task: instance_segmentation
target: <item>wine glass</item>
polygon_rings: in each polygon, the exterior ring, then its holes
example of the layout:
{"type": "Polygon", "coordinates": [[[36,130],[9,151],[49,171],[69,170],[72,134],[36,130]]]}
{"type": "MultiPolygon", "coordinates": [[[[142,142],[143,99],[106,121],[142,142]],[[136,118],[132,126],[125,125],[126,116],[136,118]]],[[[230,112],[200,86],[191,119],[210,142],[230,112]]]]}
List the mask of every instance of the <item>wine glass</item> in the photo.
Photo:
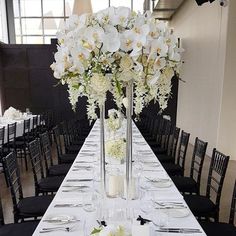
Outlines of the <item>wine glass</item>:
{"type": "Polygon", "coordinates": [[[147,215],[151,214],[152,213],[154,209],[153,198],[152,193],[149,192],[143,189],[141,189],[140,192],[140,200],[141,198],[140,210],[147,215]]]}

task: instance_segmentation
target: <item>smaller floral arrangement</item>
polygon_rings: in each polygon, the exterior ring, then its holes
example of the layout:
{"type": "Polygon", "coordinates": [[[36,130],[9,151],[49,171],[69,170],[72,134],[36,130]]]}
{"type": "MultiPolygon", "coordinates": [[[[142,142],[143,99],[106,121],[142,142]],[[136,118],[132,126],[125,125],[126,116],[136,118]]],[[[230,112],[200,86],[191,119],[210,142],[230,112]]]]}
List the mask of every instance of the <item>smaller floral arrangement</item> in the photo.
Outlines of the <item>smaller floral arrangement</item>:
{"type": "Polygon", "coordinates": [[[107,155],[111,157],[119,160],[123,160],[125,156],[126,144],[126,139],[122,138],[119,138],[115,139],[106,141],[105,148],[106,152],[106,156],[107,155]]]}
{"type": "Polygon", "coordinates": [[[113,225],[109,225],[109,226],[97,228],[93,228],[95,229],[91,232],[91,235],[102,236],[131,236],[130,232],[129,234],[126,228],[120,225],[118,226],[113,225]]]}
{"type": "Polygon", "coordinates": [[[106,120],[106,124],[109,131],[113,131],[114,132],[120,129],[122,124],[123,118],[123,116],[121,112],[117,110],[113,109],[110,109],[108,112],[108,119],[106,120]]]}

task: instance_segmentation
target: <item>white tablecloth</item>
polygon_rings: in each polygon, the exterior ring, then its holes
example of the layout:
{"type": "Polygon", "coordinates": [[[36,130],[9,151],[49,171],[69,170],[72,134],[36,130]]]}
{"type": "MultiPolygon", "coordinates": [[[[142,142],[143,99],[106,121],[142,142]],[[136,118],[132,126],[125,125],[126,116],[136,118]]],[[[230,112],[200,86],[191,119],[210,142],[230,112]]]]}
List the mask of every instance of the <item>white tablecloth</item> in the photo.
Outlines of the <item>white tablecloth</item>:
{"type": "MultiPolygon", "coordinates": [[[[57,204],[68,204],[72,203],[77,204],[82,204],[88,196],[88,193],[74,192],[64,192],[69,189],[63,186],[71,184],[77,185],[82,182],[73,182],[67,181],[72,179],[89,178],[93,178],[94,174],[88,171],[74,171],[75,167],[82,164],[77,162],[82,161],[99,160],[99,121],[97,121],[86,140],[83,146],[56,195],[39,224],[33,235],[35,236],[43,234],[39,232],[44,228],[59,226],[66,227],[72,225],[76,226],[68,235],[74,236],[89,236],[93,227],[98,227],[98,223],[95,221],[98,219],[99,211],[91,212],[87,212],[81,207],[66,207],[60,208],[54,206],[57,204]],[[74,223],[62,225],[57,225],[43,221],[55,215],[69,215],[81,220],[78,224],[74,223]],[[95,156],[88,156],[87,153],[93,153],[95,156]],[[86,233],[83,229],[86,224],[86,233]]],[[[180,201],[185,203],[182,196],[172,182],[172,186],[167,188],[159,188],[151,187],[150,193],[156,200],[167,201],[180,201]]],[[[167,227],[172,227],[195,228],[200,229],[203,233],[193,234],[187,234],[190,235],[205,235],[205,234],[201,227],[191,212],[187,216],[180,218],[173,217],[168,214],[168,223],[167,227]]],[[[148,154],[148,158],[152,157],[153,161],[159,163],[156,157],[152,152],[150,148],[135,125],[133,124],[133,147],[134,159],[138,149],[141,153],[145,150],[151,154],[148,154]]],[[[144,176],[152,178],[154,177],[165,178],[169,178],[165,171],[161,165],[155,168],[155,171],[148,171],[144,164],[144,168],[140,182],[141,186],[145,183],[146,179],[144,176]]],[[[130,213],[129,214],[137,218],[139,213],[145,219],[145,214],[140,211],[140,200],[133,200],[129,205],[130,213]]],[[[121,199],[117,201],[116,206],[113,199],[107,199],[100,204],[104,207],[105,204],[107,208],[117,207],[122,205],[126,206],[126,201],[121,199]]],[[[69,232],[59,231],[54,231],[56,232],[44,233],[45,234],[60,236],[66,236],[69,232]]],[[[185,235],[181,233],[158,233],[153,231],[152,235],[185,235]]],[[[97,162],[95,167],[98,173],[99,167],[99,162],[97,162]]],[[[98,182],[94,182],[93,187],[96,188],[98,182]]],[[[149,226],[153,229],[156,227],[149,226]]],[[[143,154],[144,158],[147,155],[143,154]]]]}
{"type": "MultiPolygon", "coordinates": [[[[22,136],[23,134],[24,123],[24,119],[22,119],[24,118],[16,120],[10,119],[12,120],[6,119],[5,119],[2,117],[0,117],[0,128],[3,127],[5,127],[5,136],[4,143],[8,142],[7,141],[7,128],[8,124],[11,124],[16,122],[17,123],[16,126],[16,137],[22,136]]],[[[27,117],[25,119],[30,119],[31,124],[30,125],[32,130],[33,122],[33,117],[38,116],[36,115],[27,115],[27,117]]]]}

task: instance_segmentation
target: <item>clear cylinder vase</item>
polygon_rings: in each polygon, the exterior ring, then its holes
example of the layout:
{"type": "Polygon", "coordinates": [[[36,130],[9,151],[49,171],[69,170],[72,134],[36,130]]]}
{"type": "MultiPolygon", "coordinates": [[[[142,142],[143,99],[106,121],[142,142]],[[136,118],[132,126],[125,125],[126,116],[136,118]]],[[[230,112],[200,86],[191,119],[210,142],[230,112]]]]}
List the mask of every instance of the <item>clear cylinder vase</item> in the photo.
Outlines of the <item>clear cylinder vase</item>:
{"type": "Polygon", "coordinates": [[[127,200],[131,200],[132,198],[132,186],[131,188],[132,182],[132,125],[133,105],[133,83],[134,82],[130,81],[127,86],[126,89],[126,95],[128,102],[126,110],[127,123],[126,134],[126,177],[126,198],[127,200]]]}
{"type": "Polygon", "coordinates": [[[105,117],[105,105],[103,104],[104,105],[100,105],[100,174],[101,188],[101,192],[103,196],[105,196],[106,184],[106,175],[105,158],[105,129],[104,125],[105,117]]]}

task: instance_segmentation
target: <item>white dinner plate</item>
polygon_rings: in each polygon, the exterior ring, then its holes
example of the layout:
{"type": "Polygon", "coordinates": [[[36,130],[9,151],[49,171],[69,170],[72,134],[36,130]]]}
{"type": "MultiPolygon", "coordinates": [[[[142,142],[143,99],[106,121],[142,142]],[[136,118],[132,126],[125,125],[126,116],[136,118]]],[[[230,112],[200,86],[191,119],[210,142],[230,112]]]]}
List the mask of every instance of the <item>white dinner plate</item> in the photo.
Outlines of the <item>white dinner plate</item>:
{"type": "Polygon", "coordinates": [[[46,219],[42,220],[48,223],[55,224],[66,224],[76,222],[77,220],[75,216],[60,214],[62,215],[50,215],[46,217],[46,219]]]}
{"type": "Polygon", "coordinates": [[[187,217],[190,213],[189,209],[188,208],[185,208],[181,209],[166,209],[164,210],[166,213],[167,214],[171,217],[174,218],[182,218],[187,217]]]}

